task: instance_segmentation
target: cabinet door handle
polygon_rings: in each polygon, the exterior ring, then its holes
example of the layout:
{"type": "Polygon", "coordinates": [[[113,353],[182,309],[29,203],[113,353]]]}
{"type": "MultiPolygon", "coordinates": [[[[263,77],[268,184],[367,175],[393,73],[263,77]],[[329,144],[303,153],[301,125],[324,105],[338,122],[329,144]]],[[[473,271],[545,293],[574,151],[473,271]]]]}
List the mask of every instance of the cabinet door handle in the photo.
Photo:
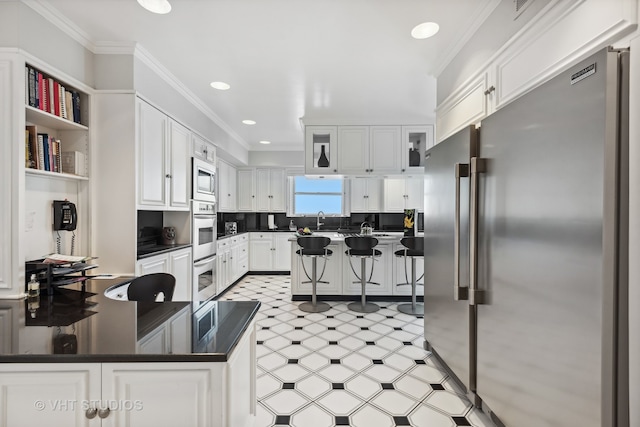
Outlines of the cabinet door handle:
{"type": "Polygon", "coordinates": [[[494,86],[490,86],[487,90],[484,91],[484,95],[488,95],[492,93],[494,90],[495,92],[495,88],[494,86]]]}
{"type": "Polygon", "coordinates": [[[86,410],[85,415],[86,418],[91,419],[95,418],[98,412],[97,408],[90,408],[86,410]]]}
{"type": "Polygon", "coordinates": [[[98,416],[103,419],[109,416],[110,412],[110,409],[107,407],[106,409],[102,409],[98,410],[98,416]]]}

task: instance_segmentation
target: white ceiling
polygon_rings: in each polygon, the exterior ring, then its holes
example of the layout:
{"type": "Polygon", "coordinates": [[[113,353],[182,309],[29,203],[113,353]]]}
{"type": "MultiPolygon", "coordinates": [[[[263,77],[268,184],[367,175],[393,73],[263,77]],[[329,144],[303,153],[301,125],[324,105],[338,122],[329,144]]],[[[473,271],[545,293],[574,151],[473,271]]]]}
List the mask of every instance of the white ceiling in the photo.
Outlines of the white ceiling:
{"type": "Polygon", "coordinates": [[[271,149],[302,149],[303,135],[299,119],[306,123],[417,124],[434,122],[436,97],[434,71],[440,71],[500,0],[170,0],[173,8],[168,15],[157,15],[146,11],[134,0],[40,0],[41,4],[67,22],[94,45],[129,42],[138,43],[212,110],[254,150],[271,149]],[[440,26],[440,32],[430,39],[416,40],[409,35],[413,26],[426,21],[436,21],[440,26]],[[216,91],[209,86],[210,81],[223,81],[232,85],[229,91],[216,91]],[[249,127],[240,122],[244,119],[256,120],[257,124],[249,127]],[[263,139],[273,141],[268,147],[257,142],[263,139]]]}

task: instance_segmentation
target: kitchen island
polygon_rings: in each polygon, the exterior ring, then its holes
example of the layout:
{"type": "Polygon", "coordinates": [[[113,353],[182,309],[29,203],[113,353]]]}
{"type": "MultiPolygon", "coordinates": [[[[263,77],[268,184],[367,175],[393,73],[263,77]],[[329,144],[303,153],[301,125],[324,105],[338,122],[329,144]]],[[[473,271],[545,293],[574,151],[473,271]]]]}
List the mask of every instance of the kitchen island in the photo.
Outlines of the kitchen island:
{"type": "MultiPolygon", "coordinates": [[[[328,237],[332,240],[328,247],[333,253],[326,260],[326,267],[322,258],[318,258],[317,265],[318,279],[322,273],[322,278],[317,284],[317,293],[323,300],[356,300],[361,293],[361,285],[360,281],[353,272],[354,268],[360,275],[360,258],[351,259],[344,254],[348,248],[344,242],[345,238],[355,233],[347,233],[332,231],[314,231],[312,235],[328,237]]],[[[390,232],[382,231],[371,234],[379,240],[376,248],[383,254],[375,260],[373,274],[371,281],[377,284],[367,284],[366,293],[376,299],[410,301],[411,287],[408,283],[411,279],[411,259],[407,260],[408,279],[405,275],[405,259],[394,255],[396,251],[405,247],[399,242],[404,236],[403,232],[390,232]]],[[[290,238],[291,246],[291,292],[293,300],[308,300],[311,294],[311,284],[305,273],[311,274],[311,260],[307,258],[303,259],[295,253],[299,248],[296,236],[290,238]]],[[[418,259],[416,264],[417,276],[421,276],[424,270],[424,264],[422,259],[418,259]]],[[[371,261],[369,258],[366,262],[367,280],[371,269],[371,261]]],[[[416,290],[417,295],[423,295],[423,286],[418,286],[416,290]]]]}
{"type": "Polygon", "coordinates": [[[0,426],[78,426],[107,425],[130,426],[249,426],[253,424],[256,406],[256,356],[255,319],[260,303],[255,301],[211,301],[204,303],[175,302],[145,303],[116,300],[103,295],[106,290],[131,278],[88,280],[85,286],[75,284],[59,288],[53,296],[42,295],[36,303],[26,300],[0,300],[0,415],[0,426]]]}

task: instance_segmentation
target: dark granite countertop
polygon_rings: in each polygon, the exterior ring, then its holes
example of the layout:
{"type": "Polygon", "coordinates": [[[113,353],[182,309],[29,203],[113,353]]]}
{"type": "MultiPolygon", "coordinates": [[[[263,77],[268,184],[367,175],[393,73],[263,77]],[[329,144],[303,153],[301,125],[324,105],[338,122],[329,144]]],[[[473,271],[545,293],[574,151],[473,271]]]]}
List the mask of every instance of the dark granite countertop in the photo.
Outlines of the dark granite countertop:
{"type": "Polygon", "coordinates": [[[112,286],[129,282],[131,278],[123,278],[87,280],[85,287],[75,284],[60,287],[52,297],[42,294],[37,309],[26,300],[0,300],[0,307],[11,319],[11,337],[7,342],[11,343],[0,356],[0,363],[148,362],[197,362],[201,361],[218,362],[226,361],[258,311],[260,303],[256,301],[211,301],[204,303],[176,302],[146,303],[114,300],[104,295],[104,291],[112,286]],[[191,350],[182,354],[136,354],[136,342],[184,309],[191,322],[191,350]],[[213,325],[204,336],[197,337],[197,322],[205,311],[213,314],[213,325]],[[73,354],[60,354],[60,342],[74,342],[71,347],[76,347],[73,354]]]}
{"type": "Polygon", "coordinates": [[[139,247],[137,250],[137,259],[147,258],[161,254],[186,248],[191,247],[191,244],[175,244],[173,245],[155,245],[143,247],[139,247]]]}
{"type": "Polygon", "coordinates": [[[237,236],[241,235],[246,234],[249,232],[247,231],[243,232],[239,232],[235,234],[231,234],[227,235],[223,234],[217,236],[217,240],[221,240],[233,237],[233,236],[237,236]]]}

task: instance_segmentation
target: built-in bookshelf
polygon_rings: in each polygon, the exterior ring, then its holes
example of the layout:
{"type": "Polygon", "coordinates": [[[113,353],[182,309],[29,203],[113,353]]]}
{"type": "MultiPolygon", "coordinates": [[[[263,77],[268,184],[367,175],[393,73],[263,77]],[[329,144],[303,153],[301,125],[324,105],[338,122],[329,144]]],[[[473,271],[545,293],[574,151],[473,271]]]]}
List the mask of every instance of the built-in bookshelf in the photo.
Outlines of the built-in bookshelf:
{"type": "Polygon", "coordinates": [[[25,171],[27,175],[48,176],[58,178],[86,180],[88,175],[88,145],[89,129],[87,125],[89,120],[88,107],[89,99],[88,95],[69,84],[27,63],[25,67],[25,131],[24,135],[25,157],[25,171]]]}
{"type": "Polygon", "coordinates": [[[80,91],[43,72],[28,64],[25,64],[25,104],[30,107],[42,111],[71,122],[79,124],[85,123],[82,119],[81,98],[80,91]]]}

